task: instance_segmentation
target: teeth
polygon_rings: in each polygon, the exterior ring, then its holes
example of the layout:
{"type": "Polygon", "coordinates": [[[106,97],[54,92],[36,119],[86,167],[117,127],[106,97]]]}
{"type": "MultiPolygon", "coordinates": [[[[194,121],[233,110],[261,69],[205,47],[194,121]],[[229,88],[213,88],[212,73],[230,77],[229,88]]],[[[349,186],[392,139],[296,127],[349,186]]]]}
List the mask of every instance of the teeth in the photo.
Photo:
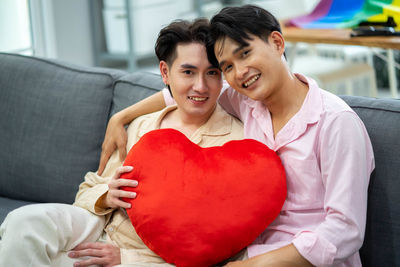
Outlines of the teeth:
{"type": "Polygon", "coordinates": [[[245,83],[244,82],[244,87],[246,88],[253,84],[255,81],[259,79],[260,75],[259,74],[257,75],[245,83]]]}
{"type": "Polygon", "coordinates": [[[206,97],[195,97],[189,96],[189,99],[196,101],[204,101],[208,98],[206,97]]]}

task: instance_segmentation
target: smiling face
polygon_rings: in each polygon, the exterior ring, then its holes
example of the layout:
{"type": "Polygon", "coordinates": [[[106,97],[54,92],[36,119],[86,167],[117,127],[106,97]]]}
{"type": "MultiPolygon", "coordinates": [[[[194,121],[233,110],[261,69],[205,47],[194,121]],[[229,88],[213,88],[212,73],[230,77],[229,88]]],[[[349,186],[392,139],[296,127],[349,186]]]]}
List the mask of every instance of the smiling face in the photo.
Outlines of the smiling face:
{"type": "Polygon", "coordinates": [[[160,69],[164,83],[169,85],[173,96],[178,106],[178,111],[180,115],[194,120],[207,121],[215,109],[217,99],[220,93],[222,86],[222,78],[219,69],[211,65],[207,58],[206,50],[204,45],[199,43],[184,43],[176,45],[176,57],[170,66],[164,61],[160,61],[160,69]]]}
{"type": "Polygon", "coordinates": [[[284,43],[282,35],[278,32],[274,31],[268,36],[268,42],[263,40],[257,36],[253,35],[248,35],[253,39],[247,40],[248,46],[242,45],[227,37],[222,38],[217,40],[214,47],[215,53],[226,80],[234,89],[254,100],[258,100],[264,102],[280,88],[284,79],[284,75],[287,74],[287,69],[285,64],[283,63],[284,43]]]}

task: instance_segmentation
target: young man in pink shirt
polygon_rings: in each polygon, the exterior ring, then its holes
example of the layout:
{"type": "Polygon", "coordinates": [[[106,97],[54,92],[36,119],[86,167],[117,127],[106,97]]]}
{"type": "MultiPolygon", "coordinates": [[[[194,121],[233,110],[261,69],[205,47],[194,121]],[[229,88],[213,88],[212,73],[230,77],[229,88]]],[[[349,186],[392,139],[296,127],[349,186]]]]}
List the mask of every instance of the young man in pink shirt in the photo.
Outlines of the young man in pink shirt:
{"type": "MultiPolygon", "coordinates": [[[[286,201],[279,216],[247,249],[248,259],[238,262],[230,262],[230,266],[362,266],[358,252],[363,242],[366,221],[367,193],[370,174],[374,168],[374,161],[372,148],[367,132],[360,118],[338,97],[319,88],[315,81],[299,74],[291,73],[284,56],[285,44],[278,21],[267,11],[259,7],[247,5],[240,7],[229,7],[222,10],[211,19],[211,32],[213,41],[208,50],[214,52],[226,80],[218,102],[227,110],[244,122],[245,138],[253,138],[266,144],[279,155],[285,167],[287,178],[288,193],[286,201]]],[[[108,127],[99,171],[101,172],[108,155],[115,147],[125,143],[124,139],[119,137],[124,130],[123,125],[142,113],[151,112],[153,106],[172,103],[172,98],[164,93],[164,97],[159,93],[117,114],[112,119],[108,127]]]]}

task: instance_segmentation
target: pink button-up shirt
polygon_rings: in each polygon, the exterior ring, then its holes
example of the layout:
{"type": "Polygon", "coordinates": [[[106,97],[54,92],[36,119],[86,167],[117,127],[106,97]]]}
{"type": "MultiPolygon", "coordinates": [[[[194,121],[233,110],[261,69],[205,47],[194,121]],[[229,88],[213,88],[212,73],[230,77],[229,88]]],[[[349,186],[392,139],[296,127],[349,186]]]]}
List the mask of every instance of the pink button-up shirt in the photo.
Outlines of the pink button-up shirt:
{"type": "MultiPolygon", "coordinates": [[[[287,182],[287,198],[279,216],[248,248],[249,257],[264,253],[292,243],[304,257],[316,266],[361,266],[358,251],[363,241],[366,221],[367,193],[370,174],[374,168],[373,150],[365,126],[355,112],[338,97],[319,88],[315,81],[296,74],[299,79],[308,84],[309,91],[301,108],[277,134],[274,139],[271,117],[268,109],[260,102],[254,101],[232,89],[225,83],[219,101],[226,110],[241,119],[244,124],[245,138],[255,139],[265,144],[276,152],[280,157],[286,170],[287,182]]],[[[164,93],[167,104],[171,101],[164,93]]]]}

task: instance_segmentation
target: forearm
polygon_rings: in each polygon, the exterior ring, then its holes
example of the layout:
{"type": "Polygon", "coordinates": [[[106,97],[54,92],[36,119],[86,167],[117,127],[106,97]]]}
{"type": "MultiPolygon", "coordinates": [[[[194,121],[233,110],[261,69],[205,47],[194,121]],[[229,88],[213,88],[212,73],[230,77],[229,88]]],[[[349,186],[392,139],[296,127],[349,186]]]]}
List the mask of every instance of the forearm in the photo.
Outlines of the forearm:
{"type": "Polygon", "coordinates": [[[162,109],[166,106],[162,92],[158,92],[120,111],[113,116],[117,120],[125,125],[129,123],[136,118],[143,115],[150,113],[155,112],[162,109]]]}
{"type": "Polygon", "coordinates": [[[262,267],[266,266],[271,267],[302,267],[307,267],[314,266],[303,257],[301,255],[292,243],[290,245],[268,252],[251,258],[243,262],[243,266],[262,267]]]}

